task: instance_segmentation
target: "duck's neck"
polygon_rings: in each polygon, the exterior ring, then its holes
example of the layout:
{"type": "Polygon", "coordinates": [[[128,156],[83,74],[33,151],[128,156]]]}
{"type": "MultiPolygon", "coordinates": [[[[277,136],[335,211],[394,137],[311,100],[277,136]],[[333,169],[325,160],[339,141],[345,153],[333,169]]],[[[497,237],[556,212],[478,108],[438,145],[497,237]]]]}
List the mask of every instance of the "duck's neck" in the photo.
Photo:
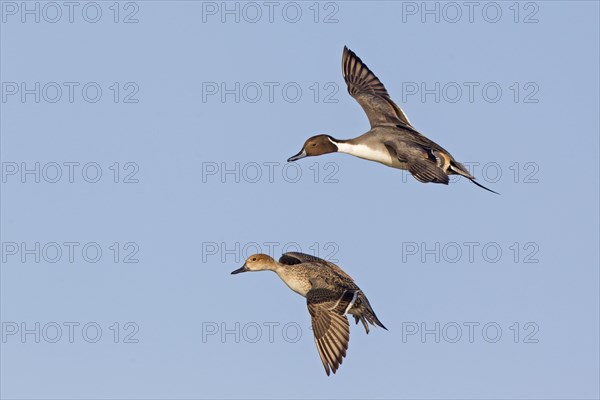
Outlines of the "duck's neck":
{"type": "Polygon", "coordinates": [[[341,140],[330,137],[329,140],[337,147],[338,151],[342,153],[353,154],[354,146],[351,142],[351,140],[341,140]]]}
{"type": "Polygon", "coordinates": [[[274,272],[282,279],[283,279],[284,269],[285,271],[285,266],[276,262],[272,264],[271,263],[269,270],[274,272]]]}

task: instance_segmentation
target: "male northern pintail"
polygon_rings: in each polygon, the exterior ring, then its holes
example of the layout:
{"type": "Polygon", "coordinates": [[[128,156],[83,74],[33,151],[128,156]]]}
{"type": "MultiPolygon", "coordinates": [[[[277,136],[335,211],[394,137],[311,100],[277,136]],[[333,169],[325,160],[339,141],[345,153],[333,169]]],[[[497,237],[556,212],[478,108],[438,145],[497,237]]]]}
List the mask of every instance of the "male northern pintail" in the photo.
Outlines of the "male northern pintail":
{"type": "Polygon", "coordinates": [[[378,162],[390,167],[408,170],[418,181],[448,184],[450,175],[458,174],[467,178],[477,185],[493,193],[499,194],[479,184],[463,165],[455,160],[446,150],[420,133],[414,128],[401,108],[395,104],[382,83],[354,52],[344,47],[342,62],[342,71],[350,95],[357,100],[367,115],[371,128],[368,132],[356,138],[347,140],[339,140],[324,134],[314,136],[308,139],[299,153],[289,158],[288,162],[295,161],[308,156],[315,156],[335,152],[347,153],[360,158],[378,162]]]}
{"type": "Polygon", "coordinates": [[[360,320],[369,334],[368,323],[387,329],[378,319],[364,294],[349,275],[335,264],[313,256],[297,252],[289,252],[282,255],[278,262],[266,254],[257,254],[250,256],[242,267],[230,273],[237,274],[242,272],[267,270],[274,271],[286,284],[289,288],[306,298],[316,344],[326,373],[330,376],[330,368],[334,374],[346,355],[349,339],[349,324],[346,314],[352,314],[357,324],[360,320]]]}

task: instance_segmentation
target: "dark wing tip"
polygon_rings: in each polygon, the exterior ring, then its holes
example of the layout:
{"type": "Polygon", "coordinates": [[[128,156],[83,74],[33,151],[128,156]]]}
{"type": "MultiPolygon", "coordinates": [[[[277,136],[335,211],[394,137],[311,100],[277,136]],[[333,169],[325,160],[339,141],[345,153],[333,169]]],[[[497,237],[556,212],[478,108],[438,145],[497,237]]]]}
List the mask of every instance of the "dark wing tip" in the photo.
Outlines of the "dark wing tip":
{"type": "Polygon", "coordinates": [[[351,50],[346,46],[344,46],[342,61],[342,69],[343,75],[346,80],[348,76],[354,73],[364,65],[366,67],[360,58],[351,50]],[[357,60],[353,63],[352,60],[357,60]]]}
{"type": "Polygon", "coordinates": [[[357,66],[360,68],[361,65],[368,69],[369,69],[363,61],[357,56],[355,52],[350,49],[346,46],[344,46],[343,58],[343,62],[344,62],[349,59],[355,59],[357,63],[357,66]]]}
{"type": "Polygon", "coordinates": [[[348,56],[355,56],[356,54],[350,49],[346,46],[344,46],[344,54],[346,54],[348,56]]]}

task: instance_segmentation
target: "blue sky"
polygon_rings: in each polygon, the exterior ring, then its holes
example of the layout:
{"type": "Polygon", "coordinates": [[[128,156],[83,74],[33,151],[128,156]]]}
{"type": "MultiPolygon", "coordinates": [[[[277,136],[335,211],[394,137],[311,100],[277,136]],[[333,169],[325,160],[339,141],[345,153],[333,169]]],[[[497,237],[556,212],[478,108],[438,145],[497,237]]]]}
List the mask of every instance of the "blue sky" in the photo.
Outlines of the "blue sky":
{"type": "Polygon", "coordinates": [[[9,398],[599,398],[598,174],[599,45],[598,2],[567,1],[446,3],[380,1],[237,3],[183,1],[46,3],[2,1],[1,31],[1,243],[1,396],[9,398]],[[471,167],[480,182],[502,194],[497,197],[460,178],[448,186],[418,183],[407,173],[338,153],[287,164],[285,160],[299,151],[306,137],[323,132],[344,140],[368,131],[367,117],[347,93],[340,70],[343,45],[355,51],[379,77],[416,128],[471,167]],[[331,259],[352,275],[389,331],[352,326],[349,352],[336,376],[325,376],[312,336],[305,300],[289,290],[273,273],[230,275],[250,253],[261,251],[274,255],[299,250],[331,259]]]}

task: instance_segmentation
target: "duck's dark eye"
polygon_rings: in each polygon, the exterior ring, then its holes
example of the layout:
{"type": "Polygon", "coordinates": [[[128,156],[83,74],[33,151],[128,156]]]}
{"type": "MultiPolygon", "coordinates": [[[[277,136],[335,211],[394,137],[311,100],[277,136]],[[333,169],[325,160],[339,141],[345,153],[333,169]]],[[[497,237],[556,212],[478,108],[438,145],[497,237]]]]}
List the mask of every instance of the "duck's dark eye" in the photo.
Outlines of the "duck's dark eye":
{"type": "Polygon", "coordinates": [[[312,146],[315,147],[316,145],[316,143],[313,143],[312,146]]]}
{"type": "Polygon", "coordinates": [[[256,257],[253,257],[251,261],[256,261],[256,257]]]}

